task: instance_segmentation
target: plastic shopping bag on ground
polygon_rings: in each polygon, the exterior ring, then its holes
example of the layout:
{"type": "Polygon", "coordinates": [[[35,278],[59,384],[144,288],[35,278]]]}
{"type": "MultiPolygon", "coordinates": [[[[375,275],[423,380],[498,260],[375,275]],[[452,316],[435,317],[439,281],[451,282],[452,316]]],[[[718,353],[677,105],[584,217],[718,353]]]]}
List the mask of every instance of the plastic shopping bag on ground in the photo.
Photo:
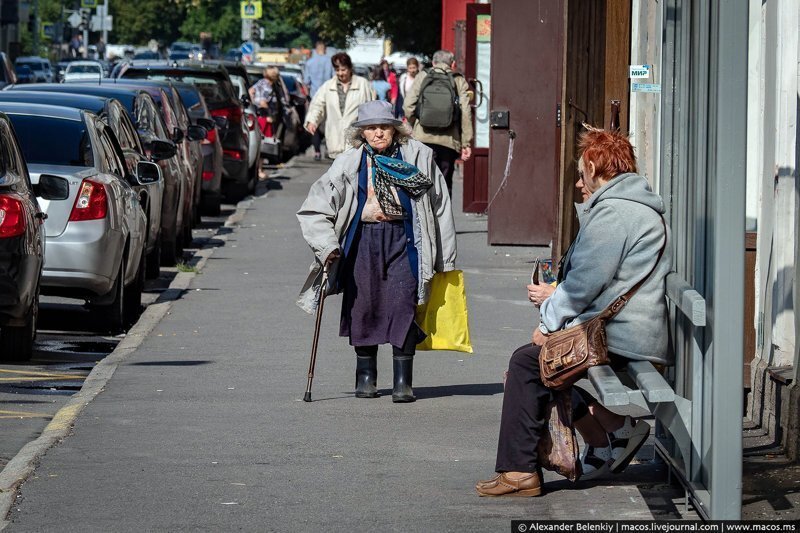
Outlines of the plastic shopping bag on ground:
{"type": "Polygon", "coordinates": [[[436,273],[431,282],[430,298],[427,303],[417,307],[417,323],[428,336],[417,346],[417,350],[449,350],[473,353],[469,331],[467,306],[463,273],[460,269],[452,271],[436,273]]]}

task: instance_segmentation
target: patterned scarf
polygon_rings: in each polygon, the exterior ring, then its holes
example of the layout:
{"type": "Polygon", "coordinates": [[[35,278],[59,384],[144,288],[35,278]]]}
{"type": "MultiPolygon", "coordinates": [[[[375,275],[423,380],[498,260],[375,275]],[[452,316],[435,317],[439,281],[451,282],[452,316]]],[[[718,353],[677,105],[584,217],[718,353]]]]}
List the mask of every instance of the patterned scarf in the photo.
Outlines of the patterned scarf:
{"type": "Polygon", "coordinates": [[[392,144],[386,151],[387,155],[376,154],[374,150],[369,144],[365,143],[364,146],[367,154],[371,160],[373,184],[379,204],[386,215],[395,216],[403,216],[403,210],[392,191],[391,186],[400,187],[413,198],[417,198],[428,190],[432,185],[432,179],[423,173],[415,166],[400,159],[400,146],[396,143],[392,144]]]}

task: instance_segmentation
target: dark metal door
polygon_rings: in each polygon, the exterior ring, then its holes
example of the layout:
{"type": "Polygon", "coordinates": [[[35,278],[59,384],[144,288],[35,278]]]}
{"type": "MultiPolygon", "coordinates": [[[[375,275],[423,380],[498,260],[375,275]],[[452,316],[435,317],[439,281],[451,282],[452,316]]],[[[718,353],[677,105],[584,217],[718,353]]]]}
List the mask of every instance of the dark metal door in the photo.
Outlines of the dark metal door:
{"type": "Polygon", "coordinates": [[[489,110],[491,31],[491,4],[467,4],[466,43],[464,73],[475,95],[472,105],[474,138],[472,148],[472,157],[464,163],[464,179],[463,212],[485,212],[488,201],[489,124],[489,110]]]}
{"type": "Polygon", "coordinates": [[[528,0],[496,0],[491,3],[493,25],[504,30],[493,34],[491,54],[491,111],[508,111],[508,128],[492,129],[490,137],[489,178],[489,243],[496,244],[548,245],[556,239],[559,195],[558,187],[561,143],[560,120],[561,115],[564,11],[563,0],[532,2],[528,0]],[[509,128],[516,133],[514,152],[507,180],[503,186],[509,143],[509,128]]]}

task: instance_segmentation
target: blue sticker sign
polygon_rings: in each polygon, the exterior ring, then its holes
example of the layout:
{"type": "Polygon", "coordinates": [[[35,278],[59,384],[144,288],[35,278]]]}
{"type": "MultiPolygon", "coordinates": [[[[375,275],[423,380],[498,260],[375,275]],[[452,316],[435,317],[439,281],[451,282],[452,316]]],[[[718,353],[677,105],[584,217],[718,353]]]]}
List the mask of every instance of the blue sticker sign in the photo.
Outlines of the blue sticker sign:
{"type": "Polygon", "coordinates": [[[252,43],[246,42],[241,45],[240,50],[243,55],[249,55],[253,54],[254,50],[254,47],[252,43]]]}
{"type": "Polygon", "coordinates": [[[632,92],[657,93],[661,93],[661,84],[634,83],[632,83],[631,88],[632,92]]]}

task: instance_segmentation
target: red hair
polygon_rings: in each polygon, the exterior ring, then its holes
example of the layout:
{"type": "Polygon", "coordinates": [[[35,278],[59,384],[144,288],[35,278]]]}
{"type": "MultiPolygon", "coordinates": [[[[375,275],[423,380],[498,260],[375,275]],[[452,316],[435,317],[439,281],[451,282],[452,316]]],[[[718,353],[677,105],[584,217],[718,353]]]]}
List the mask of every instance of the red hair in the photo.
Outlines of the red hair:
{"type": "Polygon", "coordinates": [[[636,158],[633,147],[628,138],[619,132],[587,127],[587,131],[583,132],[579,137],[578,144],[579,153],[585,168],[590,161],[595,165],[595,177],[600,179],[609,180],[623,173],[637,172],[636,158]]]}

